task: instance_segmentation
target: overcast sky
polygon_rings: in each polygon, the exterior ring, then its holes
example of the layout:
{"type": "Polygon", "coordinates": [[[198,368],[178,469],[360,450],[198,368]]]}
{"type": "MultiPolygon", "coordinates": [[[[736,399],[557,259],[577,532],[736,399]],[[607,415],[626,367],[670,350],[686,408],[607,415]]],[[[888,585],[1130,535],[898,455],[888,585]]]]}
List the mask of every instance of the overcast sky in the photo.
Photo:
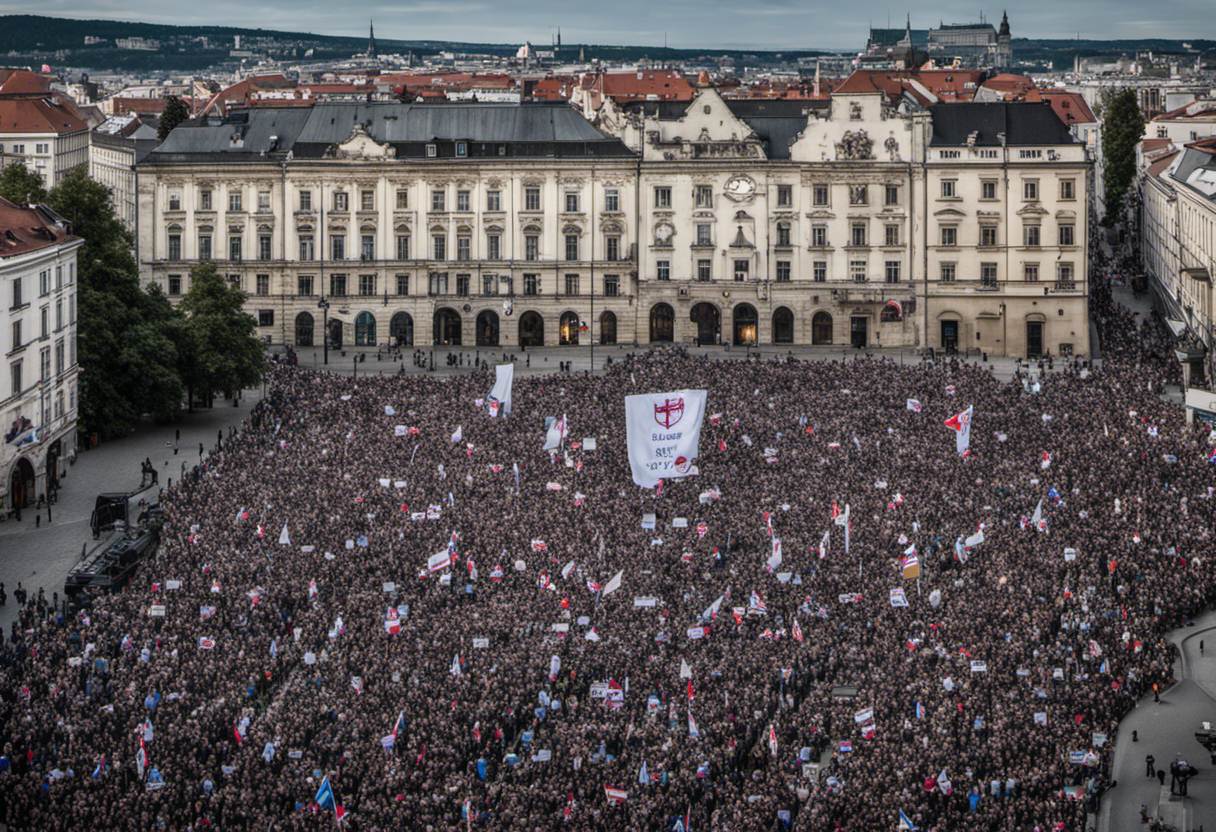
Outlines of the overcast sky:
{"type": "MultiPolygon", "coordinates": [[[[868,25],[902,27],[908,3],[896,6],[881,0],[852,0],[846,3],[821,0],[612,0],[413,0],[404,3],[385,0],[215,0],[204,3],[177,0],[44,0],[37,4],[0,1],[0,11],[93,19],[100,18],[179,24],[223,25],[360,36],[374,17],[378,37],[401,39],[437,39],[471,42],[523,42],[546,44],[560,25],[563,43],[650,44],[687,48],[704,47],[772,49],[814,48],[855,49],[863,46],[868,25]]],[[[1216,36],[1213,0],[1021,0],[1005,3],[1012,7],[1010,20],[1013,37],[1068,38],[1078,36],[1103,39],[1126,38],[1216,36]]],[[[978,21],[982,7],[957,0],[922,3],[911,19],[915,28],[926,28],[939,23],[978,21]]],[[[982,9],[993,23],[1000,23],[1001,6],[982,9]]]]}

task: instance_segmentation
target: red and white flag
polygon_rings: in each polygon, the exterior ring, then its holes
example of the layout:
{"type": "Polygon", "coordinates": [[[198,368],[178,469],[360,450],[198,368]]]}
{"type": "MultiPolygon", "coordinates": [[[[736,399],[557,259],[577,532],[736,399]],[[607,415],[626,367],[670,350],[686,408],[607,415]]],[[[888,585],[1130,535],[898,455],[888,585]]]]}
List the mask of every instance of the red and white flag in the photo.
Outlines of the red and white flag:
{"type": "Polygon", "coordinates": [[[970,406],[965,410],[960,412],[944,421],[945,426],[956,432],[956,452],[961,456],[966,454],[969,450],[970,438],[974,406],[970,406]]]}

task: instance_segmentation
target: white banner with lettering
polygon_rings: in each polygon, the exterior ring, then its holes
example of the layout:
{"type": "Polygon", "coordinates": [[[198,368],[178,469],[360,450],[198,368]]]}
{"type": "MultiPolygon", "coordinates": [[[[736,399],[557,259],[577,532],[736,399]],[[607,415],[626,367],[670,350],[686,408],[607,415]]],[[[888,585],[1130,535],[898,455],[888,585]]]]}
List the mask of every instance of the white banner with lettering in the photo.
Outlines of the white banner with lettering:
{"type": "Polygon", "coordinates": [[[653,488],[664,478],[681,478],[699,473],[696,463],[707,395],[705,390],[683,390],[671,392],[626,396],[626,421],[629,457],[633,479],[639,486],[653,488]]]}

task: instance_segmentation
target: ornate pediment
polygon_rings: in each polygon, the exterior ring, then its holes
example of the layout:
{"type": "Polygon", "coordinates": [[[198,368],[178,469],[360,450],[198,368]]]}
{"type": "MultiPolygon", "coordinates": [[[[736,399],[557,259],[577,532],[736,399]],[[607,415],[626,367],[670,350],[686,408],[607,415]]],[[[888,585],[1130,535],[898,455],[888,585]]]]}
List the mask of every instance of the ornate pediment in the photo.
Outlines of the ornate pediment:
{"type": "Polygon", "coordinates": [[[874,160],[873,141],[863,128],[856,131],[845,131],[840,141],[835,144],[836,160],[874,160]]]}
{"type": "Polygon", "coordinates": [[[380,144],[366,132],[366,128],[361,124],[356,124],[353,129],[351,135],[344,141],[332,147],[329,156],[340,159],[394,159],[397,151],[389,143],[380,144]]]}

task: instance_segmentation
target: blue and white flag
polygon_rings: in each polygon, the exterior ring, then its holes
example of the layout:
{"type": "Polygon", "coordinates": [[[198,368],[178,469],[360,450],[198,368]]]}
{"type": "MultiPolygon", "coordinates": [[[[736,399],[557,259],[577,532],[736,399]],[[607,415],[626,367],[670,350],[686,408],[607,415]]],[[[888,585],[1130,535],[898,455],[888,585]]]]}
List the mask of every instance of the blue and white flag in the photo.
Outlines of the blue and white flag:
{"type": "Polygon", "coordinates": [[[898,809],[898,830],[906,830],[909,832],[914,832],[919,829],[907,816],[902,809],[898,809]]]}

